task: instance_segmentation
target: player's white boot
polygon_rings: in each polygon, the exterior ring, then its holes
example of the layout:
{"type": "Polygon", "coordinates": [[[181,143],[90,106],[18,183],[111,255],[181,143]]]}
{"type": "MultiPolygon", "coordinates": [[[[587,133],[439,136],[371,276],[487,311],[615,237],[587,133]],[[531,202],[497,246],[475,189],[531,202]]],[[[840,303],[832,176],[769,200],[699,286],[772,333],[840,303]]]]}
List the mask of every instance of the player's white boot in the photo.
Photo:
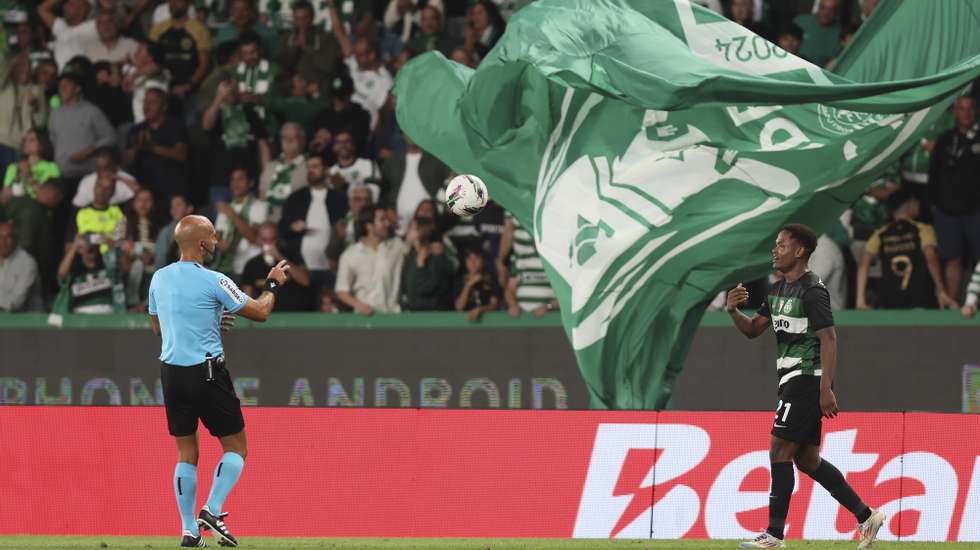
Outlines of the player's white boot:
{"type": "Polygon", "coordinates": [[[858,548],[867,548],[871,547],[876,539],[877,534],[886,519],[886,514],[880,510],[876,509],[872,509],[871,516],[865,522],[858,525],[857,529],[860,536],[860,540],[858,548]]]}
{"type": "Polygon", "coordinates": [[[783,541],[773,536],[767,532],[764,532],[752,539],[744,541],[739,544],[739,548],[747,549],[756,548],[784,548],[786,547],[783,541]]]}

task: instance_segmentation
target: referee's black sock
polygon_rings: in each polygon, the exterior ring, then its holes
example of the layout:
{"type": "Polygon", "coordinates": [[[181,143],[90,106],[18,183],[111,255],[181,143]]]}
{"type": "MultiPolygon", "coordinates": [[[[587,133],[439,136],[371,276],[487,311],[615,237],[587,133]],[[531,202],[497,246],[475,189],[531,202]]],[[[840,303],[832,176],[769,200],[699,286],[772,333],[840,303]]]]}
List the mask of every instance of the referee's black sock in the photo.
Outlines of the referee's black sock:
{"type": "Polygon", "coordinates": [[[839,503],[855,515],[859,523],[864,523],[871,515],[870,509],[858,496],[837,468],[822,458],[819,466],[808,475],[827,490],[839,503]]]}
{"type": "Polygon", "coordinates": [[[783,539],[785,522],[788,512],[791,496],[795,482],[793,466],[792,462],[776,462],[771,464],[771,488],[769,508],[769,525],[767,532],[776,538],[783,539]]]}

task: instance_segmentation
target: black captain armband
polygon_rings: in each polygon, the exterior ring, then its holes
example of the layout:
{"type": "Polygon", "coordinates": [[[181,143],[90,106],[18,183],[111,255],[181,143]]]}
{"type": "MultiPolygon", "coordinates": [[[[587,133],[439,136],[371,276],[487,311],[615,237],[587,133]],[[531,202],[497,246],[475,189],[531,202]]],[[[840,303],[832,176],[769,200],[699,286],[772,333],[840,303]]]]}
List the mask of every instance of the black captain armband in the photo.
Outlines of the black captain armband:
{"type": "Polygon", "coordinates": [[[282,284],[270,278],[266,280],[264,287],[264,291],[271,292],[275,297],[280,289],[282,284]]]}

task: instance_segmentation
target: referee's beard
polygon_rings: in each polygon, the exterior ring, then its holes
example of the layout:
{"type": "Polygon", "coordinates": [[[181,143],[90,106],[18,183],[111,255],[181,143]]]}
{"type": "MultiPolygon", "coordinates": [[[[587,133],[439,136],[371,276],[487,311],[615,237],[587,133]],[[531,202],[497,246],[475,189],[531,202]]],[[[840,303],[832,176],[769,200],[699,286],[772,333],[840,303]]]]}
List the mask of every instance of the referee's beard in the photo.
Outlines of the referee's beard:
{"type": "Polygon", "coordinates": [[[215,250],[213,247],[210,251],[206,249],[206,247],[202,245],[202,257],[204,265],[209,265],[214,261],[215,255],[215,250]]]}

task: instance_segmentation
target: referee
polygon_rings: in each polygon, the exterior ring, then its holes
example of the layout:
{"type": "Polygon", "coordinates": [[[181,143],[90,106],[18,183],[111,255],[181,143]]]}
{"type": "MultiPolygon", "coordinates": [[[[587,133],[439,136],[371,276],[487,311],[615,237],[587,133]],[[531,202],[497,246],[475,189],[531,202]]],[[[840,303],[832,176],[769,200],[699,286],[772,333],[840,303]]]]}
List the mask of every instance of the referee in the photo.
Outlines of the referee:
{"type": "Polygon", "coordinates": [[[236,314],[255,321],[265,321],[271,313],[278,288],[287,281],[288,266],[284,260],[270,270],[263,293],[255,300],[249,298],[226,276],[202,267],[213,260],[218,240],[213,224],[206,217],[191,215],[181,219],[175,229],[175,238],[181,253],[180,260],[157,271],[152,278],[149,291],[149,311],[153,332],[162,337],[161,376],[169,433],[175,437],[179,458],[174,473],[174,488],[183,528],[181,547],[206,547],[198,526],[214,531],[222,546],[239,546],[223,520],[222,505],[239,478],[247,452],[243,415],[226,366],[220,335],[224,323],[230,323],[236,314]],[[198,449],[197,431],[198,419],[220,440],[224,453],[215,470],[209,498],[195,520],[198,449]]]}

